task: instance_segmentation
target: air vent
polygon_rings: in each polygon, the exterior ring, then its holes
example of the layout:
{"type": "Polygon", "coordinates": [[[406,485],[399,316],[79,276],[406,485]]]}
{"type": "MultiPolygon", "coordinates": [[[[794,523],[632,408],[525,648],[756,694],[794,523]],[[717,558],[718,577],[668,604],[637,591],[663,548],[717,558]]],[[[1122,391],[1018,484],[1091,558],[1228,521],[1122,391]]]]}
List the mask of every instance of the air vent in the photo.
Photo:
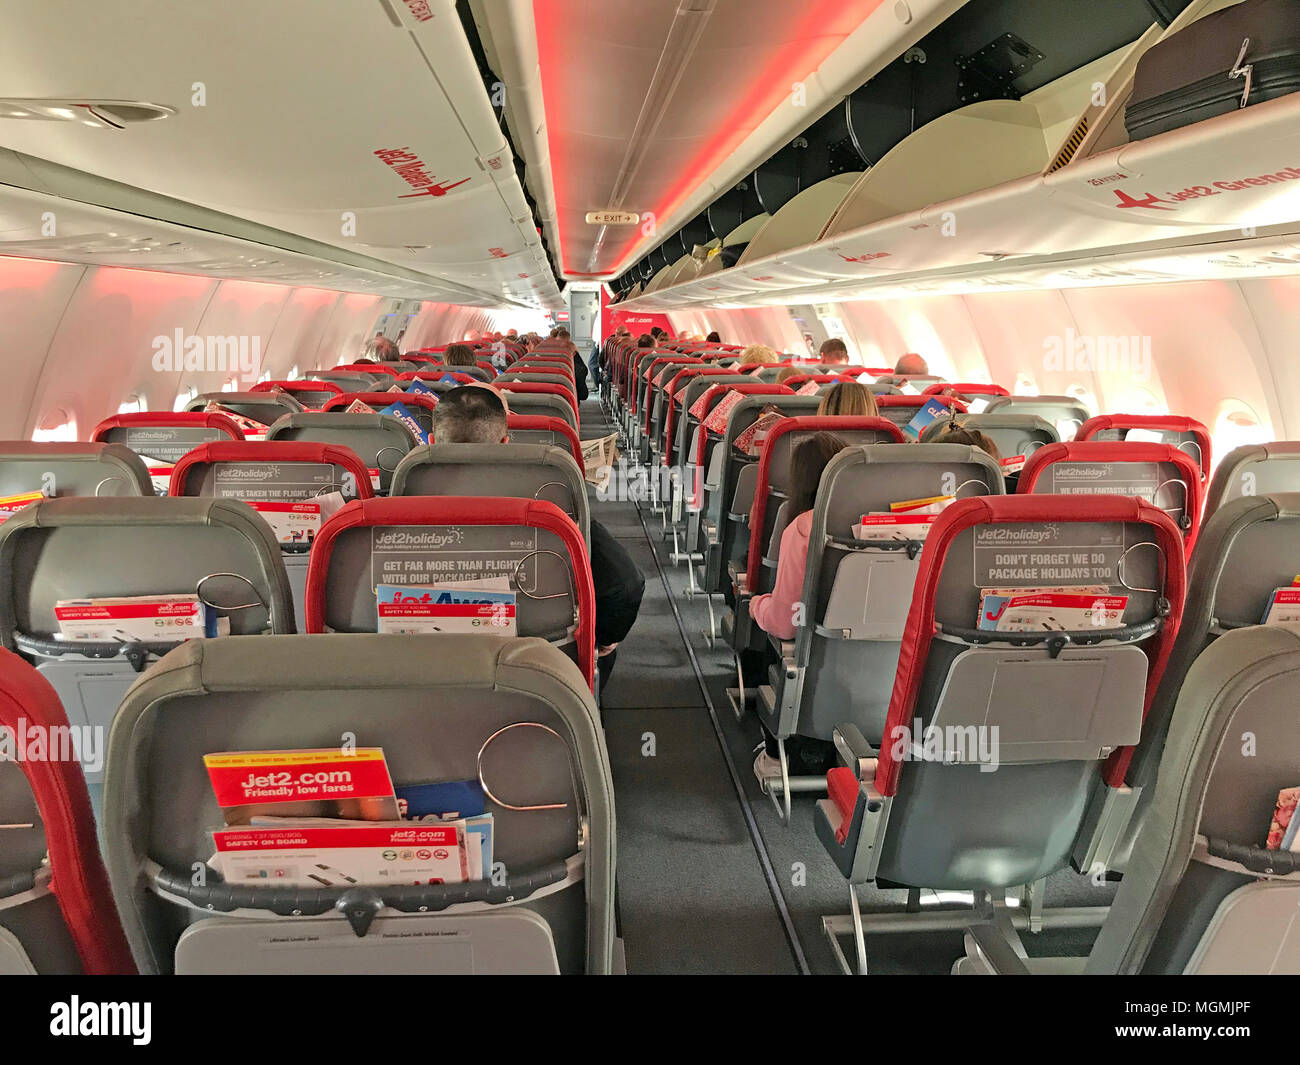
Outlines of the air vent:
{"type": "Polygon", "coordinates": [[[0,98],[0,119],[70,122],[103,129],[122,129],[130,125],[171,117],[177,113],[175,109],[167,106],[139,101],[62,99],[0,98]]]}

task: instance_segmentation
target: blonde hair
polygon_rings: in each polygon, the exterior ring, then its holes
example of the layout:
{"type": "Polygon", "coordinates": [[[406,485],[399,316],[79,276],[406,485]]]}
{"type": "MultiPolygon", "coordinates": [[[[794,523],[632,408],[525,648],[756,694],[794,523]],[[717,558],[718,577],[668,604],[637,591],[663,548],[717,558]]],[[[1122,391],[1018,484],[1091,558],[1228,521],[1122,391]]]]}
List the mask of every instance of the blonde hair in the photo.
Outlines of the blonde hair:
{"type": "Polygon", "coordinates": [[[842,381],[836,384],[823,395],[818,410],[819,416],[878,416],[878,407],[873,393],[865,386],[857,382],[842,381]]]}
{"type": "Polygon", "coordinates": [[[770,347],[760,344],[751,344],[744,348],[740,354],[739,364],[774,364],[780,361],[778,354],[770,347]]]}
{"type": "Polygon", "coordinates": [[[775,379],[775,384],[783,384],[791,378],[797,376],[801,376],[805,374],[805,369],[793,366],[787,366],[778,372],[775,379]]]}

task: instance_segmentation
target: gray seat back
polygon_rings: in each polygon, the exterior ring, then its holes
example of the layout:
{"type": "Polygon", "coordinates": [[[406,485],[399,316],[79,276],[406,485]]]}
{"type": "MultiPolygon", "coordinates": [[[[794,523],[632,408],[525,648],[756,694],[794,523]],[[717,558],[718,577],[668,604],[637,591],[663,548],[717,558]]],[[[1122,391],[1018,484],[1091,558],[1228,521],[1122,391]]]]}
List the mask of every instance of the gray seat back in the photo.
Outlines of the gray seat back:
{"type": "Polygon", "coordinates": [[[394,473],[391,496],[489,496],[539,499],[554,503],[574,520],[588,543],[590,539],[589,505],[584,474],[567,449],[540,444],[508,443],[489,446],[474,444],[435,444],[418,447],[407,455],[394,473]]]}
{"type": "Polygon", "coordinates": [[[930,423],[921,433],[920,442],[930,443],[952,424],[984,433],[991,439],[1002,457],[1027,456],[1046,444],[1059,442],[1060,436],[1054,425],[1036,414],[1005,413],[959,414],[955,417],[941,417],[930,423]]]}
{"type": "Polygon", "coordinates": [[[306,379],[326,381],[336,384],[345,392],[373,390],[379,381],[391,375],[379,373],[370,374],[359,371],[339,371],[324,370],[320,371],[310,371],[305,374],[306,379]]]}
{"type": "Polygon", "coordinates": [[[853,528],[867,512],[889,511],[891,503],[955,493],[958,498],[1004,494],[1004,482],[997,464],[981,450],[963,445],[935,445],[922,449],[909,444],[877,443],[848,448],[831,460],[823,474],[814,508],[802,600],[806,605],[806,624],[796,629],[795,662],[805,671],[796,714],[768,724],[786,735],[796,733],[828,740],[835,725],[852,720],[873,745],[881,740],[918,562],[904,550],[887,549],[854,540],[853,528]]]}
{"type": "Polygon", "coordinates": [[[1279,791],[1297,786],[1300,746],[1295,690],[1300,682],[1300,626],[1287,625],[1238,629],[1224,635],[1201,654],[1186,675],[1161,761],[1153,800],[1107,920],[1088,959],[1087,972],[1105,974],[1300,974],[1300,931],[1294,922],[1300,894],[1295,853],[1264,848],[1279,791]]]}
{"type": "MultiPolygon", "coordinates": [[[[114,499],[73,498],[44,501],[19,512],[0,526],[0,643],[32,660],[58,693],[72,725],[107,728],[120,699],[146,662],[169,649],[166,643],[79,644],[53,639],[60,627],[54,613],[57,600],[196,592],[228,619],[232,635],[294,632],[295,618],[292,595],[280,548],[269,525],[248,506],[231,500],[150,497],[114,499]]],[[[87,781],[95,800],[102,774],[87,769],[87,781]]]]}
{"type": "Polygon", "coordinates": [[[133,953],[143,973],[474,973],[610,972],[613,964],[614,810],[608,759],[595,705],[576,666],[542,641],[477,635],[417,636],[277,636],[258,641],[204,640],[182,646],[145,674],[123,702],[110,738],[103,829],[110,878],[133,953]],[[257,883],[223,888],[217,876],[195,877],[213,851],[211,831],[222,824],[202,755],[220,751],[335,748],[347,734],[363,747],[381,747],[396,786],[481,777],[493,818],[493,872],[505,883],[356,888],[385,906],[361,937],[333,906],[342,889],[278,889],[257,883]],[[459,904],[442,914],[448,896],[459,904]]]}
{"type": "Polygon", "coordinates": [[[1204,515],[1207,520],[1221,506],[1240,497],[1300,492],[1300,445],[1298,441],[1282,441],[1240,447],[1227,454],[1219,464],[1210,483],[1205,504],[1204,515]]]}
{"type": "Polygon", "coordinates": [[[284,414],[301,412],[305,407],[290,394],[283,392],[209,392],[198,394],[186,404],[186,411],[203,411],[211,401],[242,416],[268,426],[284,414]]]}
{"type": "Polygon", "coordinates": [[[1074,433],[1093,415],[1082,402],[1071,396],[1054,396],[1050,395],[1030,396],[991,396],[983,413],[987,415],[996,413],[1011,414],[1032,414],[1041,417],[1056,428],[1062,441],[1073,439],[1074,433]]]}
{"type": "Polygon", "coordinates": [[[334,412],[309,412],[285,415],[270,426],[266,435],[267,440],[297,440],[335,444],[349,448],[357,454],[368,469],[379,471],[378,492],[387,493],[390,489],[393,473],[407,453],[417,445],[409,429],[398,419],[390,415],[334,412]]]}
{"type": "MultiPolygon", "coordinates": [[[[1060,520],[979,522],[956,531],[939,560],[933,532],[922,557],[922,570],[939,565],[939,574],[921,573],[933,593],[933,623],[942,633],[929,642],[918,683],[901,697],[914,700],[908,731],[914,744],[929,740],[931,727],[944,730],[943,757],[904,760],[880,853],[879,876],[893,882],[955,890],[992,890],[1036,882],[1065,867],[1083,830],[1090,802],[1104,785],[1100,766],[1113,750],[1138,742],[1149,674],[1145,642],[1159,648],[1168,637],[1158,621],[1168,589],[1162,574],[1179,559],[1164,559],[1164,552],[1177,549],[1171,531],[1151,521],[1077,519],[1072,508],[1063,508],[1060,520]],[[1049,633],[976,633],[983,590],[1041,587],[1103,587],[1108,594],[1129,596],[1122,622],[1135,628],[1133,636],[1051,646],[1049,633]],[[965,748],[965,755],[949,756],[953,741],[965,748]],[[986,761],[974,757],[977,743],[986,761]]],[[[1008,511],[1022,506],[1027,497],[1009,497],[990,505],[1008,511]]],[[[1129,514],[1138,506],[1125,501],[1093,510],[1129,514]]],[[[925,611],[925,600],[914,599],[912,609],[925,611]]]]}
{"type": "Polygon", "coordinates": [[[568,423],[576,432],[579,428],[573,407],[562,395],[547,393],[530,393],[503,391],[508,407],[511,414],[558,417],[568,423]]]}
{"type": "Polygon", "coordinates": [[[1296,545],[1300,538],[1300,493],[1240,497],[1219,508],[1204,525],[1190,563],[1187,598],[1179,631],[1126,775],[1126,784],[1139,789],[1135,811],[1113,855],[1104,862],[1109,868],[1122,872],[1127,868],[1133,844],[1153,801],[1156,777],[1164,752],[1180,690],[1193,663],[1225,632],[1261,623],[1274,589],[1290,586],[1296,575],[1296,545]]]}
{"type": "Polygon", "coordinates": [[[147,466],[135,452],[122,444],[106,443],[3,441],[0,445],[0,497],[40,491],[51,497],[76,496],[135,496],[154,495],[154,490],[147,466]]]}

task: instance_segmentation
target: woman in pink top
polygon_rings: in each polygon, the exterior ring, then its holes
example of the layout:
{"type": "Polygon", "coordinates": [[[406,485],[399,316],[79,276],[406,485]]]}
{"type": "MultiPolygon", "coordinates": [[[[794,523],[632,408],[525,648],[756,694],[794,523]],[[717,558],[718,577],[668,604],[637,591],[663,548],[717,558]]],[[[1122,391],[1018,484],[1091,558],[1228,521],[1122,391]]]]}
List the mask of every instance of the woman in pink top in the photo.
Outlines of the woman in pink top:
{"type": "Polygon", "coordinates": [[[831,433],[819,432],[799,444],[792,454],[788,509],[792,517],[781,537],[776,580],[772,593],[755,596],[750,605],[750,615],[755,624],[778,639],[789,640],[795,638],[795,620],[801,620],[801,605],[815,499],[823,471],[832,458],[847,446],[846,442],[831,433]]]}
{"type": "MultiPolygon", "coordinates": [[[[772,593],[757,596],[749,603],[752,622],[778,639],[789,640],[796,636],[796,621],[807,625],[811,620],[801,608],[816,495],[824,469],[833,457],[849,445],[832,433],[819,432],[799,444],[793,451],[788,505],[792,518],[782,534],[775,585],[772,593]]],[[[786,740],[786,751],[791,773],[820,775],[834,764],[834,747],[822,741],[795,735],[786,740]]],[[[755,760],[754,771],[760,782],[780,773],[777,742],[764,726],[765,741],[755,760]]]]}

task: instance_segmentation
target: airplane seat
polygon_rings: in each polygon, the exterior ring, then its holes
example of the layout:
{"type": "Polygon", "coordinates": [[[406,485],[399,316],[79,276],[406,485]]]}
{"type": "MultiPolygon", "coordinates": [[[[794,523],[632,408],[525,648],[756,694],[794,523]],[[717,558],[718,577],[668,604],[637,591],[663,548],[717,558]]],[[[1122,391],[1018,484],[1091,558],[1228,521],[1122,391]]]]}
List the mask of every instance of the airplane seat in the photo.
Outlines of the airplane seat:
{"type": "MultiPolygon", "coordinates": [[[[1018,495],[957,500],[935,519],[921,554],[881,745],[875,751],[851,724],[835,729],[835,742],[853,775],[847,782],[837,772],[834,797],[818,803],[816,834],[849,882],[853,918],[823,918],[823,926],[845,972],[849,968],[836,936],[853,932],[861,969],[867,964],[863,931],[906,931],[911,915],[861,915],[857,884],[975,891],[977,923],[1006,915],[995,902],[1008,888],[1035,885],[1040,906],[1043,879],[1067,866],[1097,791],[1106,787],[1105,759],[1139,741],[1144,714],[1161,679],[1181,618],[1186,588],[1181,534],[1166,513],[1140,499],[1112,496],[1079,497],[1018,495]],[[1000,632],[982,628],[986,589],[1104,586],[1108,596],[1123,597],[1121,627],[1038,631],[1027,626],[1000,632]]],[[[1077,926],[1085,915],[1061,912],[1058,917],[1077,926]]],[[[1039,914],[1043,928],[1054,923],[1051,910],[1039,914]]],[[[887,445],[858,449],[875,457],[887,445]]],[[[957,914],[956,929],[973,923],[957,914]]]]}
{"type": "MultiPolygon", "coordinates": [[[[874,749],[881,746],[909,608],[920,569],[922,542],[890,539],[858,540],[853,529],[867,513],[891,511],[891,503],[954,494],[962,498],[1004,495],[1004,484],[999,465],[980,449],[963,445],[933,445],[924,449],[893,441],[852,446],[833,458],[824,471],[814,507],[802,601],[806,607],[805,623],[796,627],[793,642],[770,637],[750,621],[755,637],[771,642],[776,663],[757,687],[756,712],[778,742],[779,775],[764,786],[788,824],[791,796],[784,742],[795,734],[830,741],[839,725],[851,724],[874,749]]],[[[800,421],[833,422],[835,418],[813,418],[800,421]]],[[[977,617],[977,605],[967,620],[977,617]]]]}
{"type": "Polygon", "coordinates": [[[250,392],[272,392],[281,391],[290,395],[300,403],[304,410],[319,410],[330,399],[343,391],[338,385],[327,381],[297,380],[266,380],[250,386],[250,392]]]}
{"type": "Polygon", "coordinates": [[[1075,441],[1047,445],[1038,449],[1028,458],[1020,475],[1016,492],[1091,496],[1110,494],[1141,497],[1169,513],[1184,534],[1186,554],[1190,557],[1199,532],[1203,508],[1201,470],[1192,457],[1186,452],[1170,445],[1127,442],[1075,441]]]}
{"type": "MultiPolygon", "coordinates": [[[[48,681],[17,654],[0,649],[0,725],[11,737],[45,735],[49,757],[0,759],[0,823],[5,845],[0,850],[0,974],[132,974],[136,971],[119,921],[96,837],[95,821],[80,760],[92,752],[78,740],[85,732],[72,731],[60,700],[48,681]],[[53,757],[55,742],[70,757],[53,757]]],[[[105,748],[101,739],[94,747],[101,759],[105,748]]]]}
{"type": "Polygon", "coordinates": [[[925,397],[907,394],[888,394],[874,393],[879,415],[892,421],[901,428],[907,427],[925,405],[932,401],[940,403],[956,414],[966,414],[968,409],[965,403],[952,397],[940,395],[925,397]]]}
{"type": "Polygon", "coordinates": [[[106,862],[132,952],[144,974],[308,975],[451,975],[611,973],[617,948],[613,912],[615,825],[609,760],[591,692],[573,662],[541,640],[480,635],[355,635],[268,637],[257,651],[230,640],[193,640],[148,672],[123,700],[109,746],[104,828],[106,862]],[[493,822],[492,877],[459,883],[286,887],[261,879],[229,884],[203,866],[213,853],[212,830],[223,823],[202,756],[223,751],[334,748],[350,733],[364,746],[380,747],[397,787],[448,779],[480,781],[493,822]]]}
{"type": "Polygon", "coordinates": [[[359,401],[369,406],[379,413],[398,402],[407,408],[419,431],[426,438],[431,431],[433,411],[438,400],[436,396],[420,393],[380,391],[364,392],[346,392],[332,398],[323,405],[322,412],[345,412],[352,403],[359,401]]]}
{"type": "Polygon", "coordinates": [[[673,465],[679,452],[677,437],[681,421],[678,417],[678,410],[683,411],[683,421],[688,407],[684,402],[687,389],[693,379],[703,377],[715,377],[728,373],[724,368],[698,364],[691,364],[678,370],[665,384],[666,402],[663,434],[663,465],[673,465]]]}
{"type": "Polygon", "coordinates": [[[360,413],[321,412],[284,415],[269,427],[266,436],[267,441],[299,441],[331,444],[352,450],[367,467],[375,491],[383,495],[389,491],[393,473],[402,459],[417,444],[414,435],[401,420],[390,415],[360,413]]]}
{"type": "Polygon", "coordinates": [[[307,380],[331,383],[337,385],[341,391],[367,391],[379,387],[381,381],[388,375],[365,373],[364,367],[353,371],[321,370],[309,371],[304,375],[307,380]]]}
{"type": "MultiPolygon", "coordinates": [[[[345,501],[355,498],[370,498],[373,494],[369,472],[354,451],[336,445],[302,441],[202,444],[178,461],[172,476],[170,494],[174,496],[200,496],[233,499],[252,504],[278,504],[285,507],[309,503],[313,497],[338,491],[345,501]]],[[[304,526],[300,531],[303,539],[289,541],[280,536],[280,545],[293,596],[295,620],[304,618],[307,557],[321,517],[314,517],[317,527],[304,526]]]]}
{"type": "Polygon", "coordinates": [[[985,433],[994,444],[1003,460],[1027,457],[1048,443],[1060,443],[1059,435],[1054,425],[1039,416],[1026,414],[984,413],[937,418],[923,429],[919,439],[921,443],[931,443],[951,425],[985,433]]]}
{"type": "Polygon", "coordinates": [[[736,606],[733,625],[733,649],[760,649],[762,645],[749,623],[748,604],[752,596],[771,591],[774,586],[780,539],[789,521],[788,505],[791,460],[798,445],[817,432],[831,432],[850,446],[880,443],[903,443],[902,433],[894,423],[879,417],[809,416],[784,417],[770,428],[761,446],[754,476],[751,507],[745,524],[748,530],[748,552],[742,566],[734,567],[732,576],[736,606]]]}
{"type": "MultiPolygon", "coordinates": [[[[242,503],[224,499],[157,497],[138,498],[74,498],[47,500],[22,509],[0,526],[0,645],[33,662],[55,688],[73,725],[108,726],[120,697],[149,662],[166,653],[175,641],[76,642],[57,639],[61,627],[54,611],[58,600],[193,593],[212,608],[233,635],[294,632],[295,620],[290,586],[277,540],[266,521],[242,503]]],[[[88,781],[95,791],[101,775],[88,772],[88,781]]]]}
{"type": "Polygon", "coordinates": [[[400,375],[397,381],[403,386],[404,394],[412,394],[404,390],[410,387],[410,382],[418,380],[426,387],[440,394],[463,385],[482,381],[476,376],[463,372],[463,368],[435,368],[428,370],[422,368],[416,371],[400,375]]]}
{"type": "Polygon", "coordinates": [[[1243,497],[1300,491],[1300,454],[1300,441],[1279,441],[1238,447],[1224,456],[1213,476],[1206,494],[1205,513],[1206,519],[1228,502],[1243,497]]]}
{"type": "Polygon", "coordinates": [[[876,383],[891,385],[899,388],[909,384],[921,391],[933,384],[938,384],[941,388],[949,387],[949,383],[941,376],[928,374],[918,375],[900,375],[888,370],[878,374],[873,373],[869,370],[865,371],[876,379],[876,383]]]}
{"type": "Polygon", "coordinates": [[[508,393],[507,401],[511,413],[545,414],[550,415],[561,408],[547,399],[556,399],[562,401],[567,410],[563,416],[577,432],[580,428],[580,416],[576,393],[567,387],[553,384],[520,381],[502,383],[495,386],[500,390],[508,393]]]}
{"type": "Polygon", "coordinates": [[[185,405],[186,411],[203,411],[207,404],[214,402],[242,417],[250,419],[264,426],[269,425],[284,414],[301,412],[305,409],[302,403],[286,392],[232,392],[199,393],[185,405]]]}
{"type": "Polygon", "coordinates": [[[594,678],[594,595],[589,557],[581,529],[553,503],[540,500],[496,497],[405,496],[351,502],[325,523],[311,551],[307,582],[305,630],[310,633],[378,631],[377,585],[384,584],[420,585],[506,577],[516,595],[517,635],[543,637],[574,658],[591,688],[594,678]]]}
{"type": "Polygon", "coordinates": [[[522,371],[512,369],[500,375],[494,383],[502,387],[508,384],[526,383],[557,387],[573,397],[573,401],[577,403],[577,390],[573,378],[558,371],[553,372],[537,369],[522,371]]]}
{"type": "Polygon", "coordinates": [[[1132,859],[1084,972],[1105,974],[1300,975],[1300,935],[1294,920],[1300,901],[1300,865],[1294,852],[1264,847],[1279,791],[1295,786],[1295,767],[1300,764],[1300,742],[1294,693],[1300,677],[1300,626],[1249,627],[1227,633],[1199,656],[1185,677],[1173,716],[1149,814],[1136,841],[1132,859]],[[1258,746],[1246,750],[1240,737],[1257,736],[1258,746]]]}
{"type": "Polygon", "coordinates": [[[1086,405],[1072,396],[1040,395],[1036,396],[1010,395],[1006,396],[992,396],[984,409],[983,414],[1003,413],[1036,414],[1054,425],[1063,442],[1074,439],[1078,431],[1092,416],[1086,405]]]}
{"type": "Polygon", "coordinates": [[[579,466],[583,466],[582,444],[573,428],[564,419],[553,417],[512,413],[507,416],[508,434],[511,443],[523,443],[542,444],[567,449],[579,466]]]}
{"type": "Polygon", "coordinates": [[[578,525],[586,543],[590,544],[590,517],[584,470],[565,449],[541,444],[511,442],[489,446],[466,443],[432,444],[418,447],[407,454],[393,475],[391,496],[488,496],[546,500],[553,503],[578,525]]]}
{"type": "Polygon", "coordinates": [[[102,497],[152,496],[155,490],[148,468],[136,452],[123,444],[111,443],[0,441],[0,497],[43,491],[47,497],[95,496],[102,497]]]}
{"type": "Polygon", "coordinates": [[[1285,788],[1293,789],[1300,752],[1293,692],[1300,677],[1300,625],[1283,625],[1233,628],[1204,650],[1185,674],[1153,786],[1153,798],[1133,846],[1131,862],[1087,959],[1021,958],[981,925],[967,929],[966,954],[953,971],[983,975],[1076,972],[1091,975],[1300,975],[1300,938],[1294,918],[1300,902],[1300,859],[1284,846],[1270,820],[1285,788]]]}
{"type": "Polygon", "coordinates": [[[1090,419],[1078,430],[1075,440],[1122,441],[1142,442],[1132,435],[1136,432],[1142,434],[1146,442],[1162,443],[1186,451],[1196,463],[1201,471],[1203,482],[1208,482],[1212,457],[1212,438],[1207,427],[1196,419],[1167,415],[1163,416],[1118,414],[1097,416],[1090,419]],[[1158,440],[1149,440],[1150,436],[1159,436],[1158,440]]]}
{"type": "Polygon", "coordinates": [[[1143,739],[1126,759],[1109,768],[1114,785],[1126,789],[1113,810],[1095,812],[1094,845],[1081,857],[1088,867],[1096,865],[1122,873],[1128,869],[1134,842],[1149,811],[1176,704],[1187,673],[1201,654],[1227,632],[1260,624],[1268,614],[1273,591],[1292,586],[1297,568],[1295,544],[1300,533],[1300,493],[1280,493],[1237,498],[1210,515],[1201,531],[1197,547],[1190,560],[1188,596],[1177,638],[1144,726],[1143,739]]]}
{"type": "Polygon", "coordinates": [[[958,398],[968,400],[977,396],[1010,396],[1010,392],[1001,385],[973,382],[948,382],[938,380],[926,386],[920,394],[924,397],[940,394],[951,388],[958,394],[958,398]]]}

